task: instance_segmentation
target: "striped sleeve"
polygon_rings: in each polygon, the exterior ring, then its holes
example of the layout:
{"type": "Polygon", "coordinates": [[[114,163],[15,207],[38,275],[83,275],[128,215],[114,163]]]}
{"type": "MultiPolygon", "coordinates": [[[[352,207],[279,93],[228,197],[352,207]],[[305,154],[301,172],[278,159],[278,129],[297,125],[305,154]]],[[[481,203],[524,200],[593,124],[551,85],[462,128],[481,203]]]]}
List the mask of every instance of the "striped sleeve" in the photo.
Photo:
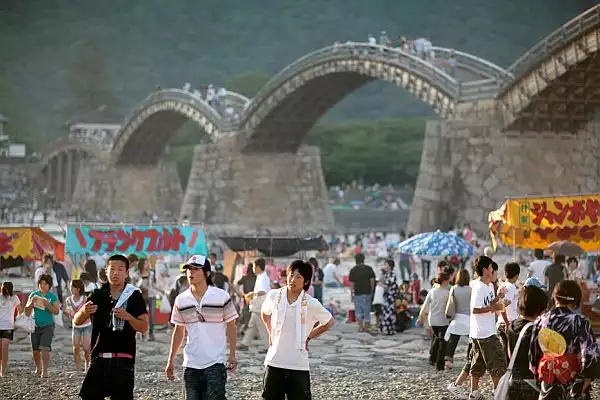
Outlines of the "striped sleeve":
{"type": "Polygon", "coordinates": [[[227,323],[238,318],[238,314],[234,304],[233,303],[233,302],[229,296],[227,296],[227,300],[225,302],[223,306],[223,321],[227,323]]]}
{"type": "Polygon", "coordinates": [[[185,325],[185,322],[180,312],[179,311],[179,305],[177,301],[176,301],[173,307],[171,315],[171,319],[170,322],[175,325],[185,325]]]}

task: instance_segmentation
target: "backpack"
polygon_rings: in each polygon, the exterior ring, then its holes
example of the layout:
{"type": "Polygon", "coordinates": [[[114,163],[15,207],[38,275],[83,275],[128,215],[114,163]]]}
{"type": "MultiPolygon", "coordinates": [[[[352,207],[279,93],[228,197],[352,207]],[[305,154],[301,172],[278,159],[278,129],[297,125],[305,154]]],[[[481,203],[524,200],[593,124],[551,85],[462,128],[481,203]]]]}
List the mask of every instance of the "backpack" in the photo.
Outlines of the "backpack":
{"type": "Polygon", "coordinates": [[[189,288],[189,283],[187,277],[188,276],[180,276],[177,280],[175,284],[175,286],[170,292],[168,298],[169,302],[172,308],[174,306],[175,300],[178,295],[183,292],[189,288]]]}

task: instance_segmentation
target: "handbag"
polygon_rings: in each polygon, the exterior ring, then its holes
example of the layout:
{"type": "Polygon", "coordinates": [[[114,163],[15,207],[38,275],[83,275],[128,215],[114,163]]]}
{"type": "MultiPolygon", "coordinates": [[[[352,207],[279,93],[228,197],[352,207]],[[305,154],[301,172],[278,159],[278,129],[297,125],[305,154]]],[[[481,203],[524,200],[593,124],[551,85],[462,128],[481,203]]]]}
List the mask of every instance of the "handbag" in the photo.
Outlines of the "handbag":
{"type": "Polygon", "coordinates": [[[61,310],[59,310],[58,314],[52,316],[55,324],[56,325],[60,327],[64,327],[63,315],[63,311],[61,310]]]}
{"type": "Polygon", "coordinates": [[[520,333],[514,349],[513,350],[507,370],[505,374],[501,377],[497,386],[495,390],[494,400],[506,400],[508,397],[508,392],[510,384],[512,377],[512,370],[514,366],[520,345],[523,337],[526,332],[533,324],[533,322],[528,322],[523,328],[520,333]]]}
{"type": "Polygon", "coordinates": [[[22,313],[16,317],[14,324],[15,329],[20,329],[28,333],[33,333],[35,329],[35,321],[33,317],[32,316],[28,316],[22,313]]]}
{"type": "Polygon", "coordinates": [[[455,317],[456,313],[456,304],[454,294],[454,285],[450,290],[450,292],[447,303],[445,311],[445,314],[448,319],[452,319],[455,317]]]}

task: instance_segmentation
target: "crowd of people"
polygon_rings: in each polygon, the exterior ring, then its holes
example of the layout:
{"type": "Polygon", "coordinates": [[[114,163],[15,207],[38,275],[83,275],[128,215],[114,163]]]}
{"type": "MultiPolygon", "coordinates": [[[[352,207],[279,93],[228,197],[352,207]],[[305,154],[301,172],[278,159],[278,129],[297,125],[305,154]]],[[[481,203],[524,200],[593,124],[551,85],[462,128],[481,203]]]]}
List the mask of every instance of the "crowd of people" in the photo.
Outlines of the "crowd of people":
{"type": "MultiPolygon", "coordinates": [[[[354,253],[355,264],[347,276],[342,272],[340,258],[334,256],[322,269],[317,258],[292,261],[276,280],[269,276],[267,260],[259,257],[247,266],[237,281],[230,281],[214,253],[194,256],[181,265],[180,276],[170,276],[168,267],[158,262],[153,268],[148,260],[134,255],[114,255],[102,261],[90,256],[70,272],[50,255],[46,255],[34,275],[36,290],[29,294],[24,306],[14,293],[12,282],[2,282],[0,302],[0,377],[7,373],[9,346],[15,327],[23,327],[32,317],[31,345],[36,375],[47,378],[55,326],[61,326],[62,315],[72,330],[73,361],[76,369],[87,372],[79,394],[84,399],[97,398],[97,393],[107,396],[133,398],[136,340],[154,341],[154,322],[158,299],[168,298],[172,336],[165,372],[169,380],[173,378],[176,355],[185,339],[183,374],[186,399],[204,398],[207,390],[218,394],[217,398],[225,398],[225,382],[237,365],[236,351],[246,351],[253,348],[264,354],[266,370],[262,390],[264,399],[278,399],[286,393],[294,398],[310,399],[310,381],[308,355],[309,342],[332,327],[336,316],[344,313],[339,304],[324,302],[323,289],[348,287],[353,308],[345,311],[347,321],[357,320],[357,330],[374,335],[394,335],[415,325],[422,325],[432,336],[428,362],[439,371],[455,371],[455,355],[460,338],[468,338],[467,360],[456,379],[446,388],[455,398],[482,399],[478,384],[487,371],[496,390],[513,357],[508,399],[588,399],[591,381],[600,377],[600,355],[590,321],[581,312],[583,302],[589,301],[590,292],[585,280],[587,275],[577,260],[556,254],[550,262],[539,249],[527,269],[528,278],[521,283],[521,265],[509,261],[504,267],[503,280],[489,247],[472,262],[472,274],[464,264],[450,259],[438,260],[432,280],[409,264],[408,279],[398,280],[405,262],[401,254],[381,253],[375,269],[367,265],[364,253],[354,253]]],[[[592,284],[600,281],[600,266],[596,267],[592,284]]],[[[459,233],[469,236],[468,225],[459,233]]]]}
{"type": "MultiPolygon", "coordinates": [[[[371,34],[367,35],[367,43],[373,47],[371,53],[378,53],[376,46],[380,46],[398,49],[405,53],[418,57],[423,60],[430,62],[443,69],[452,76],[456,74],[457,60],[456,55],[453,49],[443,58],[436,57],[436,54],[430,39],[425,37],[410,39],[405,36],[401,35],[394,40],[389,37],[386,31],[381,31],[380,35],[378,38],[371,34]]],[[[334,47],[340,45],[341,41],[335,41],[334,47]]],[[[351,44],[355,42],[347,41],[346,44],[351,44]]]]}
{"type": "Polygon", "coordinates": [[[218,87],[212,84],[203,85],[198,89],[193,89],[191,83],[187,82],[183,85],[183,90],[192,93],[208,103],[208,104],[224,118],[226,122],[237,123],[240,121],[240,114],[244,109],[228,101],[228,90],[224,87],[218,87]]]}
{"type": "MultiPolygon", "coordinates": [[[[23,308],[10,282],[3,282],[0,300],[0,377],[6,375],[9,346],[15,327],[23,327],[28,317],[32,317],[31,343],[36,375],[44,378],[49,376],[49,364],[55,327],[62,312],[71,320],[74,362],[77,369],[86,372],[79,394],[82,399],[94,399],[107,397],[133,399],[136,337],[148,333],[148,340],[152,340],[153,290],[160,290],[160,270],[153,271],[145,266],[145,261],[132,254],[127,257],[118,254],[108,257],[105,268],[98,268],[92,259],[86,259],[77,279],[70,280],[69,290],[62,293],[59,289],[65,289],[61,270],[50,255],[45,257],[43,265],[36,270],[37,289],[30,294],[23,308]]],[[[230,292],[233,287],[222,273],[222,266],[216,262],[216,253],[209,256],[195,255],[181,266],[182,276],[177,277],[168,295],[173,298],[170,322],[173,328],[169,355],[166,361],[165,375],[173,380],[176,356],[184,340],[183,380],[186,399],[226,399],[225,384],[228,373],[233,373],[237,366],[236,350],[242,346],[237,346],[238,331],[236,326],[239,310],[230,292]]],[[[258,259],[239,282],[245,292],[243,298],[251,314],[244,337],[252,335],[252,325],[266,331],[265,356],[266,371],[263,386],[263,399],[278,399],[287,394],[289,398],[310,399],[310,381],[308,357],[309,342],[331,328],[334,322],[331,314],[318,300],[307,293],[313,279],[314,265],[302,260],[293,261],[286,270],[286,285],[274,290],[265,272],[265,259],[258,259]]]]}
{"type": "Polygon", "coordinates": [[[521,284],[519,280],[521,269],[518,263],[510,262],[504,266],[504,280],[499,280],[499,266],[488,256],[478,256],[474,262],[474,275],[472,281],[468,271],[464,269],[457,271],[443,261],[438,264],[437,275],[420,311],[418,322],[424,324],[433,334],[428,362],[439,370],[452,370],[456,346],[461,337],[468,337],[467,360],[455,382],[451,383],[447,388],[455,398],[470,399],[484,399],[479,390],[480,379],[488,372],[496,390],[510,362],[514,364],[510,370],[511,378],[507,398],[517,400],[538,399],[590,399],[591,380],[600,378],[600,354],[590,322],[580,309],[589,294],[586,284],[575,271],[566,265],[564,256],[556,255],[552,262],[547,262],[540,281],[535,261],[528,269],[529,277],[521,284]],[[470,377],[470,389],[463,390],[465,383],[470,377]]]}
{"type": "Polygon", "coordinates": [[[368,209],[408,210],[410,206],[410,199],[412,196],[412,188],[397,188],[390,184],[384,186],[377,184],[366,186],[355,181],[349,184],[345,184],[334,186],[329,188],[329,199],[330,205],[337,206],[344,206],[355,210],[368,209]]]}

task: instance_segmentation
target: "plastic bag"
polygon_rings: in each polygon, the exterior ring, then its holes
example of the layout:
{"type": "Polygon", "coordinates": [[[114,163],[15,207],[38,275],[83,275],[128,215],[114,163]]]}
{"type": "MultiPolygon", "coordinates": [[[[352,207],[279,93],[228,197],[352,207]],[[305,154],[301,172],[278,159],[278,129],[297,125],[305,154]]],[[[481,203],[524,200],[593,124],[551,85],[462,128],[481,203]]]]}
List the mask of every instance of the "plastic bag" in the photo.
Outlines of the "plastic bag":
{"type": "Polygon", "coordinates": [[[168,297],[169,296],[163,295],[160,300],[160,302],[159,311],[164,314],[170,314],[171,312],[171,306],[168,297]]]}
{"type": "Polygon", "coordinates": [[[25,314],[21,314],[17,316],[17,317],[14,324],[15,329],[20,329],[28,333],[30,333],[34,332],[35,328],[35,322],[33,317],[31,316],[26,316],[25,314]]]}
{"type": "Polygon", "coordinates": [[[53,317],[55,325],[59,326],[60,327],[64,327],[63,315],[63,311],[61,310],[59,310],[58,314],[54,315],[53,317]]]}

